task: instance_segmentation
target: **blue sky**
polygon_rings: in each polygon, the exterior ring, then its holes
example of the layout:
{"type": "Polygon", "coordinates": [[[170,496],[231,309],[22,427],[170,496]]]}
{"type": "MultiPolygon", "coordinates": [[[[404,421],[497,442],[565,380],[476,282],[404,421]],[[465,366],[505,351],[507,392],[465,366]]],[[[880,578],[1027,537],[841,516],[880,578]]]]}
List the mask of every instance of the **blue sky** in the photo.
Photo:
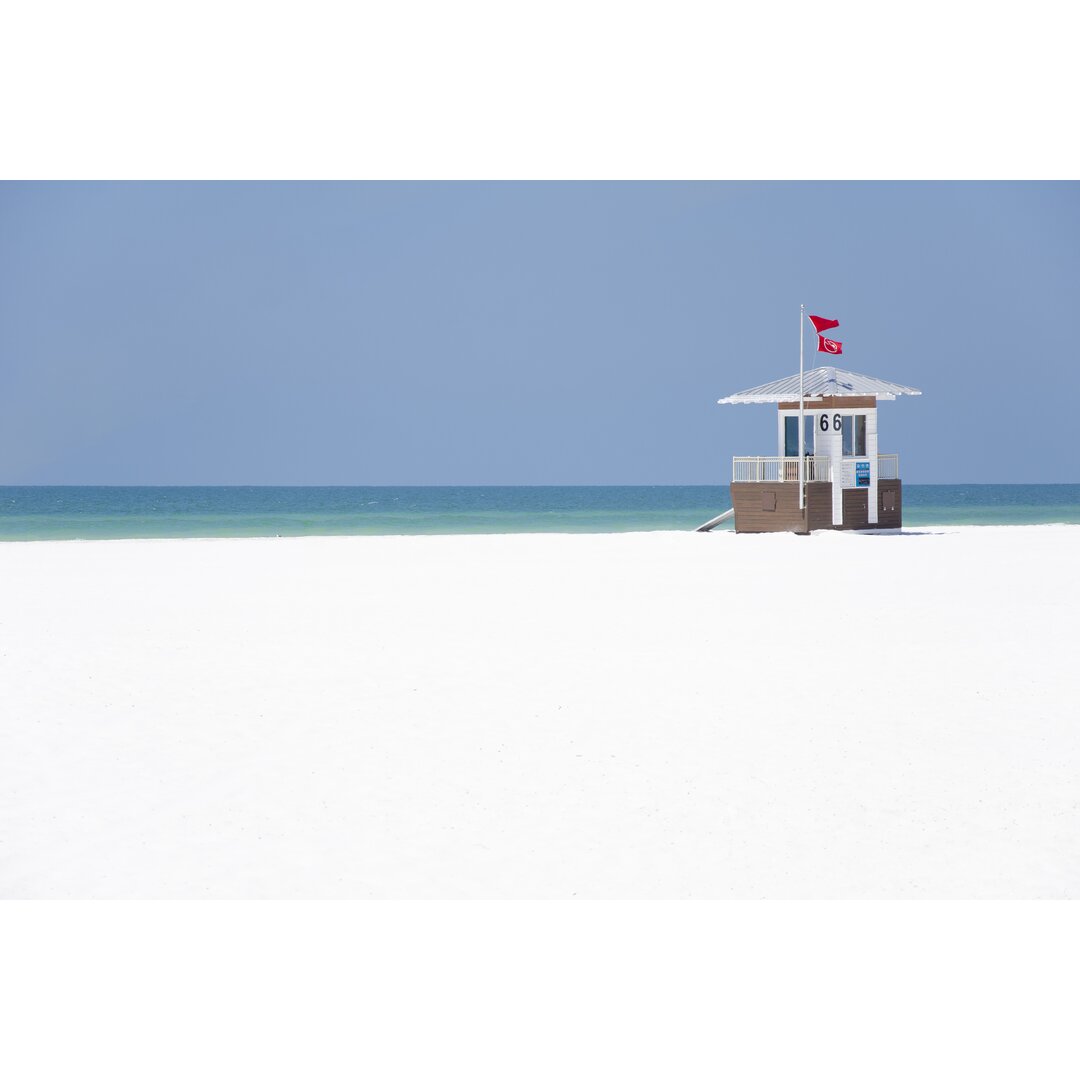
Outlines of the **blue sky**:
{"type": "Polygon", "coordinates": [[[798,305],[839,320],[844,367],[920,387],[925,395],[882,404],[881,451],[897,451],[908,482],[1080,482],[1074,408],[1080,392],[1080,183],[92,183],[0,184],[0,484],[412,484],[727,483],[732,454],[775,453],[775,419],[770,406],[716,406],[723,394],[798,371],[798,305]]]}

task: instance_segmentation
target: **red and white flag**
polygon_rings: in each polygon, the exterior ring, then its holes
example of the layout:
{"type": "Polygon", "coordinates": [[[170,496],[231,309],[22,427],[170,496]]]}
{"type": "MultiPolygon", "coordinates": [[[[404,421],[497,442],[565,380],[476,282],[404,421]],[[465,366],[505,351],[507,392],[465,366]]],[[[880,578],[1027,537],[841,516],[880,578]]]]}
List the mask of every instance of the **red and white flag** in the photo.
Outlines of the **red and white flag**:
{"type": "Polygon", "coordinates": [[[819,343],[817,351],[832,354],[838,355],[842,354],[842,343],[837,341],[826,338],[819,334],[819,343]]]}
{"type": "Polygon", "coordinates": [[[820,334],[825,331],[839,326],[839,321],[834,319],[829,319],[809,314],[808,318],[812,323],[817,333],[820,334]]]}

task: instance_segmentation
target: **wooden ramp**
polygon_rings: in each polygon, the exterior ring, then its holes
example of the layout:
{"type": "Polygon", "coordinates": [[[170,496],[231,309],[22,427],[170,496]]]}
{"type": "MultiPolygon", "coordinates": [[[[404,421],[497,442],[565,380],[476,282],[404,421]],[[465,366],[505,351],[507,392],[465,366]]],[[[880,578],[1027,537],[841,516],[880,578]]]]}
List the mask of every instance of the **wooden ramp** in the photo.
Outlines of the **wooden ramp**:
{"type": "Polygon", "coordinates": [[[729,509],[698,527],[694,530],[697,532],[706,532],[710,531],[718,525],[734,515],[734,507],[729,509]]]}

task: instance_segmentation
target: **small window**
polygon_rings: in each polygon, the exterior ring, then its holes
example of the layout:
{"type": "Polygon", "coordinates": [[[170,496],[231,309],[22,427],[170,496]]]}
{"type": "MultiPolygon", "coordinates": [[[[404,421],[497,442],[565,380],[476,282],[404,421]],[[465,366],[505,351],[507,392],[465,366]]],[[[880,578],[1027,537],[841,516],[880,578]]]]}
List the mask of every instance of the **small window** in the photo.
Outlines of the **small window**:
{"type": "Polygon", "coordinates": [[[867,455],[866,444],[866,415],[861,414],[854,416],[854,456],[859,457],[864,457],[867,455]]]}
{"type": "Polygon", "coordinates": [[[841,417],[842,447],[842,456],[847,457],[866,457],[866,414],[852,416],[848,415],[841,417]]]}
{"type": "MultiPolygon", "coordinates": [[[[791,415],[784,418],[784,456],[789,457],[798,457],[799,450],[798,443],[798,415],[791,415]]],[[[804,415],[804,454],[814,454],[814,425],[812,416],[804,415]]]]}

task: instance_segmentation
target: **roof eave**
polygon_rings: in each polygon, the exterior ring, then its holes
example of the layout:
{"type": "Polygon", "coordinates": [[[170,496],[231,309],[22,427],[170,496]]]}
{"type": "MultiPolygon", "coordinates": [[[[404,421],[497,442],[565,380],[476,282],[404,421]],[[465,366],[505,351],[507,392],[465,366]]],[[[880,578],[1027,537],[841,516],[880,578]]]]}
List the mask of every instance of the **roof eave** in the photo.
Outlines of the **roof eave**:
{"type": "MultiPolygon", "coordinates": [[[[874,397],[881,401],[895,401],[899,395],[912,396],[922,396],[922,391],[913,389],[906,389],[897,393],[881,391],[867,391],[855,394],[807,395],[803,400],[808,403],[823,401],[824,397],[837,398],[849,397],[853,398],[874,397]]],[[[717,404],[741,404],[798,402],[800,398],[789,395],[761,394],[744,394],[718,399],[717,404]]]]}
{"type": "MultiPolygon", "coordinates": [[[[717,404],[728,404],[783,403],[789,402],[797,404],[800,399],[796,397],[771,395],[747,395],[745,396],[735,396],[717,400],[717,404]]],[[[827,395],[833,398],[843,397],[860,398],[871,396],[879,400],[896,401],[896,394],[879,392],[872,394],[861,394],[827,395]]],[[[808,395],[803,399],[806,404],[819,403],[824,399],[824,395],[808,395]]]]}

